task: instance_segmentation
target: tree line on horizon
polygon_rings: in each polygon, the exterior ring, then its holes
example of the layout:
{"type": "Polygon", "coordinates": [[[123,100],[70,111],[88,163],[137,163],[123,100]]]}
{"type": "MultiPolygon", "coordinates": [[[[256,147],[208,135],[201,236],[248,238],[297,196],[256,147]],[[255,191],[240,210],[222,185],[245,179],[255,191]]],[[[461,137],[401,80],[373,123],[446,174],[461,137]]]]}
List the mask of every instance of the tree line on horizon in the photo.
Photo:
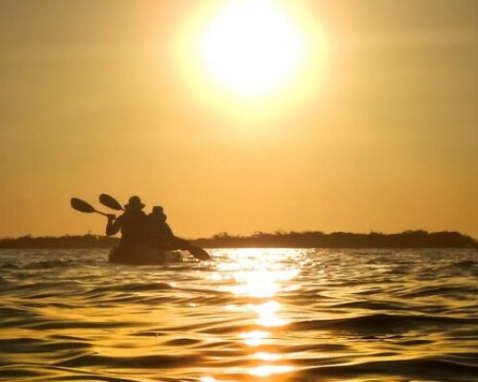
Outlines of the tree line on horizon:
{"type": "MultiPolygon", "coordinates": [[[[372,232],[367,234],[342,232],[326,233],[319,231],[294,232],[279,231],[272,233],[256,232],[250,236],[233,235],[226,233],[221,233],[208,238],[189,240],[193,244],[207,248],[251,248],[255,247],[262,248],[279,247],[288,248],[478,248],[478,241],[471,237],[454,231],[434,232],[430,233],[423,230],[410,230],[399,233],[391,234],[372,232]]],[[[68,235],[60,237],[33,237],[29,235],[16,238],[6,238],[0,239],[0,249],[65,249],[112,248],[120,242],[118,238],[87,234],[72,236],[68,235]]]]}
{"type": "Polygon", "coordinates": [[[340,232],[326,233],[319,231],[293,232],[278,231],[274,233],[257,232],[249,236],[230,235],[226,233],[221,233],[210,238],[198,239],[193,242],[198,245],[211,248],[262,247],[316,248],[474,248],[478,247],[478,241],[471,237],[454,231],[434,232],[430,233],[423,230],[410,230],[399,233],[388,234],[373,232],[367,234],[340,232]]]}
{"type": "Polygon", "coordinates": [[[67,235],[59,237],[51,237],[47,236],[43,237],[33,237],[29,235],[23,236],[16,238],[4,238],[0,239],[0,249],[67,249],[110,248],[118,244],[119,240],[118,238],[103,236],[88,234],[84,235],[67,235]]]}

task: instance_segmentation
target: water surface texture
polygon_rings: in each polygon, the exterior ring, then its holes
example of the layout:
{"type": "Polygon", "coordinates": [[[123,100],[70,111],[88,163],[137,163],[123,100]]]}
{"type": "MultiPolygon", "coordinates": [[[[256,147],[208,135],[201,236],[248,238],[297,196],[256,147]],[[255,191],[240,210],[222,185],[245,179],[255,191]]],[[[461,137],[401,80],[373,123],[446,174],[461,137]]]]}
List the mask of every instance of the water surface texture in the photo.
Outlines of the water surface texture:
{"type": "Polygon", "coordinates": [[[107,252],[102,250],[72,250],[68,251],[24,250],[0,251],[0,381],[197,381],[201,382],[236,381],[478,381],[478,253],[473,250],[354,250],[224,249],[211,251],[215,262],[200,264],[191,259],[184,263],[162,267],[139,267],[111,265],[106,262],[107,252]]]}

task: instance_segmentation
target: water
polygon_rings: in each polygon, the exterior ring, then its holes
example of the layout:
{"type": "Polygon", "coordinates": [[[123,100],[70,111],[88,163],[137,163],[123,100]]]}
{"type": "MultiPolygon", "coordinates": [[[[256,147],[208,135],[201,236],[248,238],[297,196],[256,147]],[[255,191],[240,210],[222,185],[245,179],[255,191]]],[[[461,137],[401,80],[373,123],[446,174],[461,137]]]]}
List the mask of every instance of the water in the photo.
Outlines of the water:
{"type": "Polygon", "coordinates": [[[192,260],[182,264],[165,267],[131,267],[106,264],[106,251],[96,250],[51,251],[45,250],[0,251],[0,381],[194,381],[203,382],[230,381],[478,381],[478,252],[471,250],[314,250],[264,249],[238,250],[211,250],[215,263],[199,264],[192,260]]]}

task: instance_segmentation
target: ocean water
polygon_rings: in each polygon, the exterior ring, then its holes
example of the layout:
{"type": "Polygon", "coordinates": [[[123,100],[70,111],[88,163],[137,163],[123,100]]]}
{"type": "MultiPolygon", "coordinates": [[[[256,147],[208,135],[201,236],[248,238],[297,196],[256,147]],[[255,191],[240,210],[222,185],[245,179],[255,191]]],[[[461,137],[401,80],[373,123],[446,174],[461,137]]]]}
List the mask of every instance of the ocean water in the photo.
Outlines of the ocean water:
{"type": "Polygon", "coordinates": [[[106,381],[110,382],[149,381],[196,381],[201,382],[232,381],[478,381],[478,254],[476,250],[357,250],[219,249],[210,251],[215,260],[210,263],[198,263],[191,259],[182,264],[139,267],[112,265],[106,262],[107,250],[22,250],[0,251],[0,381],[106,381]]]}

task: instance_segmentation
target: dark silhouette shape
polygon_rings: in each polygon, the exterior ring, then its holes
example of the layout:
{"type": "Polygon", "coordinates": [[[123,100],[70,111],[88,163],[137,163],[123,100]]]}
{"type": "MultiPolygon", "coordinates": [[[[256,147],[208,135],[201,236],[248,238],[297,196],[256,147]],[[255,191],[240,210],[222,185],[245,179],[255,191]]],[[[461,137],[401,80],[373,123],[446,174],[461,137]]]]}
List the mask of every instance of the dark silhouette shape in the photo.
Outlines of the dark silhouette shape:
{"type": "MultiPolygon", "coordinates": [[[[154,207],[152,212],[145,220],[146,216],[142,211],[144,205],[138,197],[131,197],[129,203],[123,208],[119,202],[111,196],[106,194],[100,194],[100,201],[103,205],[116,210],[125,210],[125,213],[116,219],[115,215],[110,215],[106,229],[106,233],[109,237],[115,234],[121,229],[122,235],[118,249],[110,253],[125,261],[134,256],[145,258],[149,256],[140,254],[153,252],[153,258],[155,253],[163,256],[167,255],[159,251],[185,250],[189,251],[194,257],[200,260],[210,260],[209,254],[201,248],[192,245],[185,240],[175,236],[166,221],[167,218],[163,211],[163,208],[159,206],[154,207]],[[141,210],[141,217],[135,212],[137,216],[135,219],[127,219],[126,226],[130,225],[128,220],[131,220],[131,228],[126,230],[135,234],[126,234],[131,237],[124,238],[125,231],[122,227],[125,223],[118,220],[124,216],[130,214],[130,209],[141,210]]],[[[155,261],[153,260],[144,259],[148,263],[155,261]]]]}
{"type": "Polygon", "coordinates": [[[124,211],[124,209],[118,201],[111,196],[107,194],[101,194],[99,198],[100,203],[107,207],[108,207],[114,210],[120,211],[124,211]]]}
{"type": "Polygon", "coordinates": [[[77,198],[71,198],[70,203],[73,209],[74,209],[80,212],[87,213],[96,213],[100,214],[104,216],[108,216],[108,215],[95,209],[95,208],[88,203],[84,201],[77,198]]]}
{"type": "Polygon", "coordinates": [[[155,206],[152,211],[148,216],[148,226],[150,242],[156,248],[163,250],[175,250],[179,249],[188,251],[195,257],[200,260],[210,260],[210,255],[203,249],[197,246],[194,246],[184,239],[175,236],[172,230],[166,221],[167,217],[164,213],[162,206],[155,206]]]}
{"type": "Polygon", "coordinates": [[[116,238],[88,234],[81,236],[77,235],[57,237],[33,237],[29,235],[16,238],[6,238],[0,239],[0,249],[96,249],[100,248],[103,249],[111,248],[118,244],[119,240],[116,238]]]}
{"type": "Polygon", "coordinates": [[[156,248],[163,249],[171,249],[175,247],[174,242],[175,237],[172,230],[166,221],[167,217],[164,213],[163,208],[159,206],[154,206],[151,213],[148,216],[148,228],[150,240],[151,244],[156,248]]]}
{"type": "Polygon", "coordinates": [[[145,206],[138,196],[132,196],[124,207],[124,213],[118,217],[114,215],[108,215],[108,220],[106,228],[106,236],[112,236],[121,231],[122,236],[120,240],[120,246],[123,247],[144,246],[148,242],[147,221],[147,217],[143,210],[145,206]]]}
{"type": "Polygon", "coordinates": [[[478,242],[471,237],[457,232],[441,232],[431,233],[421,230],[416,230],[393,234],[386,234],[374,232],[363,234],[339,232],[327,234],[320,232],[277,232],[273,234],[261,232],[257,232],[250,236],[239,236],[222,233],[207,239],[198,239],[193,242],[208,248],[251,248],[255,247],[270,248],[276,247],[285,248],[474,248],[478,247],[478,242]]]}
{"type": "MultiPolygon", "coordinates": [[[[259,232],[247,237],[222,233],[208,239],[197,239],[194,243],[211,248],[249,248],[253,247],[314,248],[478,248],[478,242],[471,237],[457,232],[439,232],[431,233],[421,230],[408,231],[397,234],[385,234],[374,232],[367,234],[359,234],[340,232],[325,234],[321,232],[290,232],[278,231],[274,234],[259,232]]],[[[122,246],[129,241],[148,246],[155,251],[181,249],[187,250],[197,258],[201,260],[210,260],[209,254],[201,248],[183,239],[176,237],[166,221],[167,217],[160,206],[154,207],[152,212],[147,218],[142,210],[144,206],[138,197],[131,197],[130,202],[125,206],[126,212],[117,219],[114,215],[106,215],[80,199],[72,198],[71,204],[74,209],[86,213],[97,213],[108,216],[107,235],[113,235],[121,229],[121,218],[131,210],[139,211],[141,218],[138,224],[131,224],[132,231],[136,230],[137,236],[127,233],[126,238],[121,240],[122,246]]],[[[102,194],[99,199],[104,205],[117,210],[124,210],[115,199],[108,195],[102,194]]],[[[12,244],[12,240],[6,239],[0,242],[0,248],[19,248],[18,246],[6,247],[7,243],[12,244]]]]}
{"type": "MultiPolygon", "coordinates": [[[[454,232],[443,232],[429,233],[422,231],[406,231],[398,234],[383,234],[373,232],[369,234],[339,233],[326,234],[321,232],[278,232],[271,234],[259,232],[251,236],[239,236],[222,233],[210,238],[192,240],[188,242],[209,248],[236,248],[265,247],[284,248],[478,248],[478,241],[469,236],[454,232]],[[427,237],[426,241],[419,242],[415,241],[418,236],[427,237]],[[342,237],[350,237],[345,242],[342,237]]],[[[111,248],[119,243],[119,238],[87,234],[82,236],[74,235],[68,235],[60,237],[33,237],[28,235],[16,238],[0,238],[0,249],[58,249],[111,248]]]]}

